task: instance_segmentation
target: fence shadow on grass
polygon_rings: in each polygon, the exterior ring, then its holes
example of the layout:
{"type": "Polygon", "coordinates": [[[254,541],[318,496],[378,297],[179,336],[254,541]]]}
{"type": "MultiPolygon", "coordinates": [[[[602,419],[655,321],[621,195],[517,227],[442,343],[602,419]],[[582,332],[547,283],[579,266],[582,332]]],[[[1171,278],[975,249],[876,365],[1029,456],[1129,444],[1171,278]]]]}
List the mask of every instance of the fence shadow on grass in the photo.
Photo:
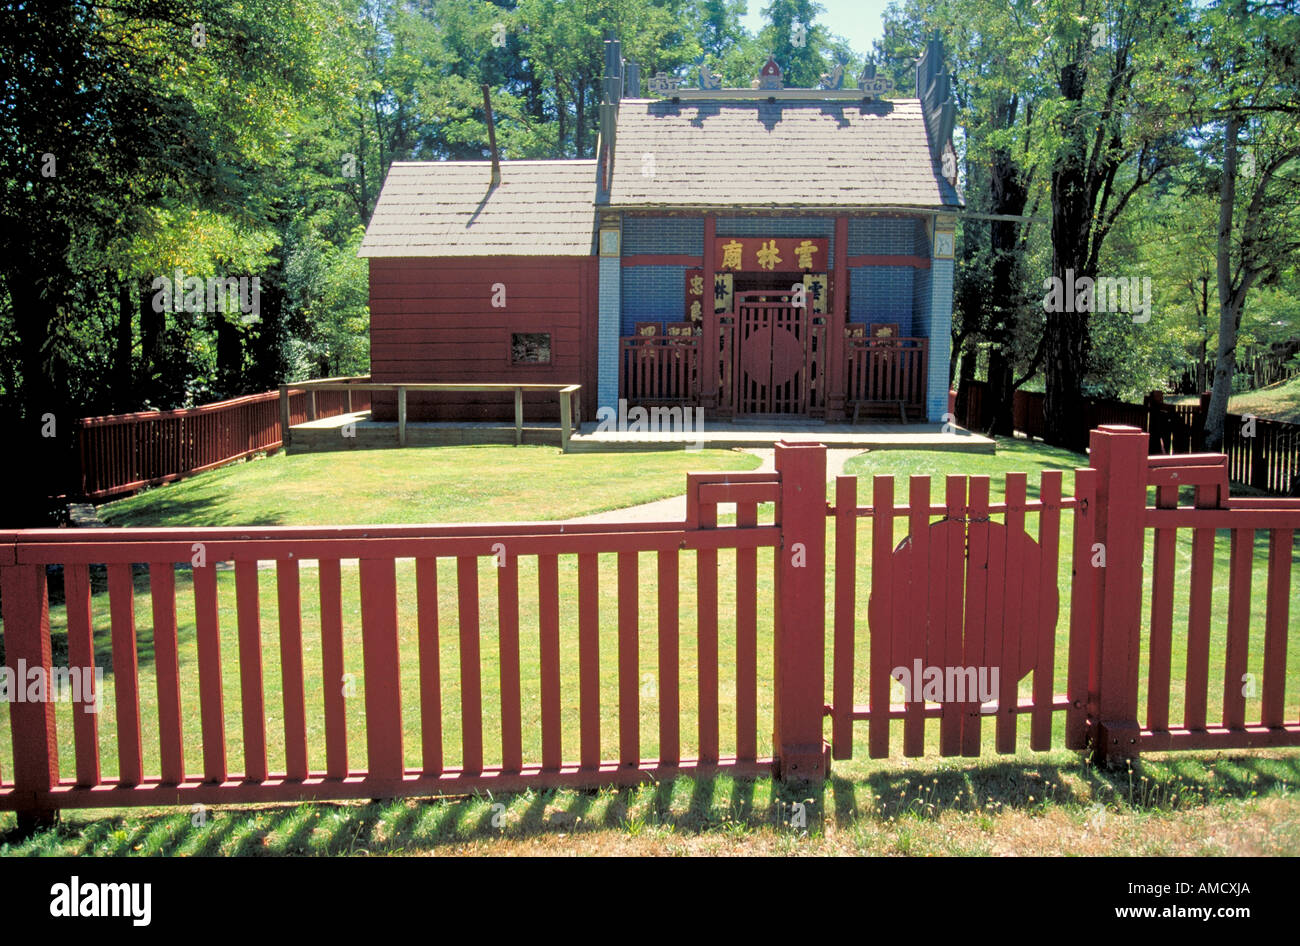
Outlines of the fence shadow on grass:
{"type": "Polygon", "coordinates": [[[483,845],[500,840],[530,843],[565,838],[598,853],[611,837],[674,839],[712,835],[738,842],[741,853],[745,839],[765,830],[793,838],[823,835],[830,820],[835,830],[852,832],[902,821],[937,821],[948,813],[988,815],[1045,812],[1054,807],[1086,817],[1090,812],[1177,813],[1231,800],[1288,793],[1300,783],[1300,753],[1269,756],[1184,754],[1147,758],[1131,769],[1107,770],[1062,757],[954,767],[881,768],[860,776],[835,774],[820,786],[783,785],[766,779],[680,778],[640,786],[591,790],[551,790],[439,799],[401,799],[352,804],[309,804],[208,811],[200,808],[106,816],[79,811],[53,828],[23,839],[16,835],[14,815],[0,813],[0,855],[47,854],[228,856],[394,854],[483,845]]]}

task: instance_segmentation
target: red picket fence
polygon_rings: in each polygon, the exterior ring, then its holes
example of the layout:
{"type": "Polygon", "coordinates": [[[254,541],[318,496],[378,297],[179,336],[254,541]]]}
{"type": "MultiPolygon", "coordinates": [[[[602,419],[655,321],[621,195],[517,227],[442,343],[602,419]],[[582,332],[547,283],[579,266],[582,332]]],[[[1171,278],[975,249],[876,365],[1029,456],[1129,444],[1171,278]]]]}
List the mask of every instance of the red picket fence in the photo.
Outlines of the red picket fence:
{"type": "Polygon", "coordinates": [[[89,667],[106,644],[113,678],[112,727],[84,709],[97,695],[83,690],[72,706],[18,700],[9,707],[14,766],[0,765],[0,806],[37,820],[60,808],[379,797],[638,782],[682,773],[821,778],[834,758],[853,755],[853,723],[866,722],[870,756],[888,755],[895,722],[905,756],[925,752],[928,720],[941,755],[980,755],[986,715],[999,753],[1017,749],[1019,716],[1028,716],[1028,748],[1092,746],[1100,760],[1123,759],[1147,750],[1300,745],[1300,702],[1286,692],[1286,655],[1300,500],[1229,499],[1224,455],[1147,457],[1148,434],[1131,427],[1093,430],[1090,468],[1075,471],[1072,495],[1063,495],[1061,472],[1045,472],[1033,498],[1023,473],[1007,475],[1003,500],[992,502],[988,477],[949,476],[936,503],[927,476],[913,477],[901,506],[891,476],[873,479],[870,505],[858,505],[856,478],[837,479],[834,505],[825,502],[825,446],[779,444],[775,473],[690,475],[686,520],[662,523],[34,531],[0,533],[0,582],[7,667],[36,669],[53,686],[51,610],[64,622],[69,667],[89,667]],[[910,667],[952,670],[999,669],[996,692],[891,700],[891,676],[910,667]],[[1263,635],[1251,633],[1252,560],[1258,530],[1268,534],[1263,635]],[[156,698],[141,688],[136,594],[149,596],[156,698]],[[1216,618],[1213,600],[1215,529],[1232,530],[1226,611],[1216,618]],[[239,759],[227,750],[223,671],[238,675],[239,759]],[[1180,530],[1192,529],[1190,586],[1177,588],[1174,554],[1180,530]],[[859,532],[871,557],[869,596],[858,585],[859,532]],[[349,704],[339,684],[360,669],[365,697],[349,704]],[[1173,634],[1173,598],[1186,598],[1187,640],[1173,634]],[[222,665],[222,612],[234,616],[231,662],[222,665]],[[320,674],[308,663],[306,634],[319,630],[320,674]],[[1218,686],[1210,668],[1222,666],[1222,713],[1210,720],[1218,686]],[[736,525],[718,526],[719,505],[733,503],[736,525]],[[1243,689],[1249,667],[1260,671],[1260,696],[1243,689]],[[117,765],[104,764],[100,744],[112,736],[117,765]],[[1182,721],[1169,720],[1172,694],[1185,699],[1182,721]],[[308,739],[308,697],[323,725],[308,739]],[[157,739],[157,764],[146,768],[145,739],[157,739]],[[1142,595],[1145,574],[1152,575],[1148,628],[1142,595]],[[760,523],[760,503],[776,502],[772,524],[760,523]],[[642,668],[652,663],[655,689],[644,693],[642,668]],[[1153,531],[1153,566],[1144,569],[1147,530],[1153,531]],[[539,705],[537,722],[525,728],[524,706],[539,705]],[[1184,485],[1196,491],[1192,506],[1177,505],[1184,485]],[[833,588],[833,622],[827,635],[827,585],[833,588]],[[759,560],[771,555],[770,580],[760,580],[759,560]],[[347,725],[364,720],[364,746],[347,725]],[[274,615],[263,612],[262,595],[275,596],[274,615]],[[76,763],[60,766],[60,739],[76,763]],[[1185,681],[1172,673],[1185,649],[1185,681]],[[496,578],[481,592],[481,567],[496,578]],[[280,684],[268,690],[264,663],[280,684]],[[191,583],[192,605],[177,592],[191,583]]]}
{"type": "MultiPolygon", "coordinates": [[[[80,464],[80,495],[87,499],[101,499],[172,481],[282,445],[277,390],[185,409],[83,418],[77,422],[77,436],[80,464]]],[[[316,416],[323,417],[369,408],[369,392],[317,391],[316,416]]],[[[308,393],[300,391],[291,394],[291,424],[305,423],[309,415],[308,393]]]]}
{"type": "MultiPolygon", "coordinates": [[[[317,798],[362,798],[570,784],[633,783],[683,772],[755,775],[771,771],[773,754],[761,751],[758,718],[758,552],[794,535],[811,544],[823,534],[824,447],[782,446],[778,473],[690,475],[686,522],[601,525],[562,524],[431,527],[106,530],[42,530],[2,535],[0,557],[6,662],[51,670],[48,565],[63,566],[69,661],[83,667],[93,660],[91,565],[106,565],[117,748],[116,774],[102,773],[97,715],[78,711],[96,697],[83,691],[73,713],[76,774],[60,771],[54,705],[16,701],[11,708],[14,768],[0,771],[0,807],[29,812],[73,807],[240,802],[317,798]],[[308,767],[301,574],[303,561],[316,562],[319,579],[325,766],[308,767]],[[540,653],[540,756],[526,759],[522,750],[520,575],[524,558],[536,568],[540,653]],[[641,629],[639,555],[655,556],[658,686],[658,746],[652,759],[643,753],[639,660],[641,629]],[[719,657],[718,551],[735,549],[735,708],[735,752],[720,753],[719,657]],[[217,568],[233,562],[243,759],[233,761],[226,752],[217,568]],[[269,766],[258,564],[274,563],[284,767],[269,766]],[[578,746],[561,747],[560,556],[576,556],[578,680],[564,681],[569,698],[577,687],[578,746]],[[340,560],[359,558],[361,663],[366,692],[359,711],[347,707],[340,687],[347,660],[340,560]],[[143,721],[134,602],[136,562],[147,564],[157,693],[156,718],[143,721]],[[479,559],[495,558],[499,710],[484,701],[482,637],[479,559]],[[175,562],[193,562],[198,549],[203,557],[192,569],[198,686],[181,685],[175,562]],[[440,653],[439,558],[455,562],[458,681],[446,681],[440,653]],[[416,653],[399,648],[397,561],[414,558],[416,653]],[[419,766],[407,766],[400,667],[418,665],[419,766]],[[694,753],[683,753],[679,666],[683,657],[699,666],[694,753]],[[600,685],[611,674],[617,681],[617,756],[602,758],[600,685]],[[683,571],[694,572],[696,655],[680,654],[679,593],[683,571]],[[365,721],[365,768],[351,767],[345,715],[360,711],[365,721]],[[610,615],[601,609],[599,555],[615,555],[617,600],[610,615]],[[198,693],[201,753],[185,739],[181,703],[198,693]],[[775,501],[798,520],[794,528],[758,524],[758,504],[775,501]],[[160,767],[145,772],[141,731],[158,734],[160,767]],[[618,643],[614,667],[600,661],[601,633],[612,625],[618,643]],[[485,764],[484,731],[500,732],[500,763],[485,764]],[[737,527],[717,528],[718,504],[737,503],[737,527]],[[459,734],[444,724],[449,692],[459,703],[459,734]],[[682,562],[682,552],[694,552],[694,570],[682,562]],[[201,754],[201,772],[186,765],[201,754]]],[[[821,561],[809,569],[778,568],[787,600],[777,617],[778,637],[806,603],[799,587],[821,582],[821,561]]],[[[793,719],[820,730],[820,703],[811,717],[793,719]]],[[[807,654],[784,660],[802,673],[807,654]]],[[[778,717],[777,740],[791,728],[778,717]]]]}
{"type": "MultiPolygon", "coordinates": [[[[1114,730],[1136,741],[1137,749],[1226,748],[1296,744],[1295,730],[1285,713],[1286,661],[1295,527],[1300,526],[1300,500],[1229,498],[1229,459],[1220,453],[1149,457],[1145,478],[1121,484],[1143,502],[1133,504],[1133,519],[1117,522],[1117,527],[1140,535],[1149,529],[1154,535],[1149,637],[1147,643],[1148,682],[1145,725],[1134,726],[1139,708],[1133,686],[1120,692],[1110,711],[1114,730]],[[1180,528],[1193,530],[1186,654],[1186,692],[1182,725],[1171,725],[1169,707],[1177,532],[1180,528]],[[1267,532],[1268,554],[1264,583],[1265,609],[1259,716],[1247,724],[1247,699],[1256,688],[1249,672],[1252,578],[1257,531],[1267,532]],[[1229,573],[1225,653],[1221,684],[1211,679],[1211,601],[1217,528],[1230,530],[1229,573]],[[1222,712],[1219,720],[1207,721],[1207,700],[1214,687],[1222,685],[1222,712]],[[1190,486],[1194,491],[1193,506],[1179,506],[1179,491],[1190,486]],[[1155,508],[1144,508],[1147,486],[1155,486],[1155,508]]],[[[1130,621],[1108,637],[1116,678],[1137,670],[1142,642],[1137,626],[1130,621]]],[[[1141,591],[1140,572],[1118,576],[1126,596],[1141,591]]]]}
{"type": "Polygon", "coordinates": [[[890,721],[902,720],[902,753],[910,757],[925,753],[925,719],[939,718],[939,754],[979,756],[985,704],[995,703],[996,748],[1000,752],[1016,751],[1018,714],[1030,714],[1031,749],[1050,749],[1053,713],[1067,713],[1069,733],[1082,733],[1082,694],[1087,693],[1087,648],[1095,619],[1096,573],[1088,565],[1095,531],[1097,470],[1075,470],[1074,496],[1062,497],[1062,472],[1044,472],[1035,501],[1027,499],[1026,474],[1008,474],[1003,502],[990,502],[990,477],[948,475],[942,503],[933,502],[929,476],[911,476],[905,504],[896,505],[894,477],[874,476],[870,505],[858,506],[856,476],[837,477],[833,515],[835,522],[832,736],[833,758],[851,758],[853,722],[869,723],[869,755],[874,758],[890,755],[890,721]],[[979,698],[929,703],[915,699],[891,702],[891,681],[898,668],[947,668],[998,669],[996,689],[979,698]],[[870,581],[867,617],[866,679],[862,681],[857,658],[863,626],[856,563],[859,521],[870,520],[870,581]],[[1066,603],[1057,590],[1062,511],[1072,514],[1074,580],[1066,603]],[[1058,611],[1069,603],[1070,652],[1068,694],[1057,693],[1055,671],[1058,611]],[[1019,681],[1033,673],[1033,696],[1018,698],[1019,681]],[[1037,543],[1026,530],[1027,517],[1037,517],[1037,543]],[[907,531],[903,542],[895,544],[896,524],[907,531]],[[854,700],[861,689],[870,696],[864,704],[854,700]]]}

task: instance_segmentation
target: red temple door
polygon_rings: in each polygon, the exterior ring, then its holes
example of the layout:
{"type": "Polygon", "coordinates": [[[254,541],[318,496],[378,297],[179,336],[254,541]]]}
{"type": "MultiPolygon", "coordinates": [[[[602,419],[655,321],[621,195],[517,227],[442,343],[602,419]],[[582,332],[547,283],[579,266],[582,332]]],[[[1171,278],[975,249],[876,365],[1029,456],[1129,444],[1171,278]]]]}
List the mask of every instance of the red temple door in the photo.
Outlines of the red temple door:
{"type": "Polygon", "coordinates": [[[776,293],[737,293],[736,342],[736,411],[743,414],[770,413],[806,413],[809,405],[809,331],[807,307],[793,305],[787,301],[774,302],[763,299],[776,293]]]}

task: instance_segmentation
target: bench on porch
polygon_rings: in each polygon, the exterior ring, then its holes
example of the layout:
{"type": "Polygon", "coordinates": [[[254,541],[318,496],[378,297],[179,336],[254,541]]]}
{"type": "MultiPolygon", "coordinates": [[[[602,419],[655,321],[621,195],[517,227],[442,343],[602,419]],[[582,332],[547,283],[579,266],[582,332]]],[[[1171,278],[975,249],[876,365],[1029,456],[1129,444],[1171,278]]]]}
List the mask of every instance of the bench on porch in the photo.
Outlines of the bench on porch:
{"type": "Polygon", "coordinates": [[[851,406],[852,412],[852,423],[857,424],[861,415],[864,411],[869,416],[891,416],[896,412],[902,423],[908,423],[908,418],[906,401],[901,399],[868,400],[864,399],[846,401],[846,410],[851,406]]]}

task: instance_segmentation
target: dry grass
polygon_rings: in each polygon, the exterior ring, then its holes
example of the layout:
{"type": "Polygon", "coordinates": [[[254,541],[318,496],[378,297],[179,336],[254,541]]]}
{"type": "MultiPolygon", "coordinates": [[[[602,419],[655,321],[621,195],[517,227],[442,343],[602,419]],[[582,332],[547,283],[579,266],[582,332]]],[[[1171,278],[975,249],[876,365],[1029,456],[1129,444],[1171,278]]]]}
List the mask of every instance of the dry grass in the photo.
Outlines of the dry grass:
{"type": "Polygon", "coordinates": [[[904,758],[839,764],[822,786],[786,786],[768,779],[680,779],[633,788],[523,792],[516,795],[214,809],[199,816],[187,809],[122,812],[66,812],[63,824],[23,840],[13,835],[14,816],[0,813],[0,855],[253,855],[514,855],[777,856],[801,855],[942,856],[1273,856],[1300,855],[1300,749],[1242,753],[1192,753],[1151,756],[1132,771],[1100,771],[1068,752],[1001,757],[981,762],[904,758]],[[801,802],[804,819],[794,816],[801,802]]]}

